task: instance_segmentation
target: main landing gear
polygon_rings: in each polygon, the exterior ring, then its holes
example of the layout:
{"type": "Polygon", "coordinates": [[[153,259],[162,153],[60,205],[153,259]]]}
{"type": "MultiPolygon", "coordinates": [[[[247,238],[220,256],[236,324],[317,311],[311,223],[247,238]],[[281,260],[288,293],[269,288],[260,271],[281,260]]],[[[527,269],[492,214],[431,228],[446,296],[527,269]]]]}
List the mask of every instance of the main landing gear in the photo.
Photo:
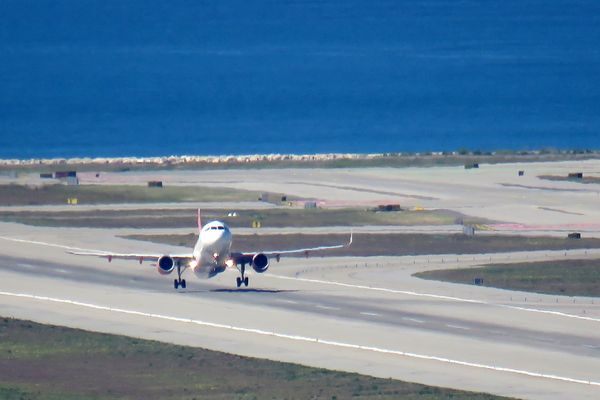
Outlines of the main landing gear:
{"type": "Polygon", "coordinates": [[[245,264],[241,264],[240,270],[241,276],[242,277],[237,277],[236,282],[238,288],[241,287],[242,284],[247,287],[249,282],[249,280],[247,276],[245,276],[245,264]]]}
{"type": "Polygon", "coordinates": [[[180,263],[178,261],[176,265],[177,266],[177,270],[178,278],[174,280],[174,288],[177,289],[180,287],[183,289],[187,288],[186,287],[186,280],[181,278],[182,274],[185,271],[186,267],[182,268],[180,263]]]}
{"type": "Polygon", "coordinates": [[[181,286],[181,288],[185,289],[186,287],[186,280],[184,279],[175,279],[174,282],[174,288],[177,289],[181,286]]]}

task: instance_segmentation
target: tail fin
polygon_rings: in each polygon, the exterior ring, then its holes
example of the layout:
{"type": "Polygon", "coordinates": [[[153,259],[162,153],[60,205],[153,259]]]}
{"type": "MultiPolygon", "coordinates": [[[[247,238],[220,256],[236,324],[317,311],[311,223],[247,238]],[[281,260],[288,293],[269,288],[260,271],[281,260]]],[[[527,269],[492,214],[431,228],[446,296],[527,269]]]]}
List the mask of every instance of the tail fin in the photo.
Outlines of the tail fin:
{"type": "Polygon", "coordinates": [[[201,210],[199,208],[197,211],[197,216],[198,232],[200,232],[202,228],[201,214],[201,210]]]}

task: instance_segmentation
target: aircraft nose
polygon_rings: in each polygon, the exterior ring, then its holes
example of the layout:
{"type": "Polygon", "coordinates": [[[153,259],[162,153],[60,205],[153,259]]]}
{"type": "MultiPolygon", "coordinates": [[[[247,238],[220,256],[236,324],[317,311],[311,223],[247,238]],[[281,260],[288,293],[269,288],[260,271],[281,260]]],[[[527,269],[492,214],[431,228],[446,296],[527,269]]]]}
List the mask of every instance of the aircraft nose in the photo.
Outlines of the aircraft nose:
{"type": "Polygon", "coordinates": [[[217,229],[219,230],[212,230],[210,231],[210,235],[208,235],[207,241],[213,243],[219,241],[223,238],[228,236],[229,232],[227,230],[221,229],[217,229]]]}
{"type": "Polygon", "coordinates": [[[221,238],[221,233],[217,231],[213,231],[210,235],[207,235],[206,242],[209,243],[213,243],[217,241],[221,238]]]}

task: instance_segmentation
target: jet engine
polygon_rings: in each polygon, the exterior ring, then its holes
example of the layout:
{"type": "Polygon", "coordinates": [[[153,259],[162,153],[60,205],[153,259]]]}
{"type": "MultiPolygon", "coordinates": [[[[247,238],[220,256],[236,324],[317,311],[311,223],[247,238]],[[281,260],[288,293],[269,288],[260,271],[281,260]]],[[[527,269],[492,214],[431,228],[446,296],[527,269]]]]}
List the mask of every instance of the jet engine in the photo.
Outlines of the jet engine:
{"type": "Polygon", "coordinates": [[[257,253],[252,259],[252,266],[254,270],[258,273],[262,273],[266,271],[268,269],[269,265],[269,260],[268,258],[265,254],[261,253],[257,253]]]}
{"type": "Polygon", "coordinates": [[[159,257],[157,264],[157,268],[158,272],[162,275],[166,275],[171,273],[174,269],[175,265],[174,259],[167,255],[166,255],[159,257]]]}

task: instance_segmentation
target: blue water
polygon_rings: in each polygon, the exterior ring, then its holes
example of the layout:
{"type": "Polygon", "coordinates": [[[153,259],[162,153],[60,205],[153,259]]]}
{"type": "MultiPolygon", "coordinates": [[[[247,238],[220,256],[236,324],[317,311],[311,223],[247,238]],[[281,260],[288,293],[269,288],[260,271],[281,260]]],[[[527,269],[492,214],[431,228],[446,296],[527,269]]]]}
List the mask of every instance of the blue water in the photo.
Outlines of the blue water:
{"type": "Polygon", "coordinates": [[[454,0],[386,1],[327,0],[277,1],[20,0],[0,0],[0,158],[198,154],[433,151],[467,149],[600,148],[600,1],[593,0],[458,1],[454,0]]]}

